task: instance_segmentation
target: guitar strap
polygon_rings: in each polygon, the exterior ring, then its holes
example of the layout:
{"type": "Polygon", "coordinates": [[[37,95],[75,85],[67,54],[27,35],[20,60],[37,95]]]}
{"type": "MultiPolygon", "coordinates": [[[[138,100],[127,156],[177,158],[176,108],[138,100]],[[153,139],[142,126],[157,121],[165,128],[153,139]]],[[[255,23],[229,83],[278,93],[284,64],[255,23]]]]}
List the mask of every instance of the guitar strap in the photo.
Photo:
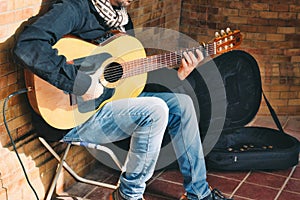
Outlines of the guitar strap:
{"type": "Polygon", "coordinates": [[[263,96],[267,106],[276,125],[280,132],[283,133],[284,133],[284,131],[278,118],[275,112],[267,98],[264,92],[262,91],[263,96]]]}

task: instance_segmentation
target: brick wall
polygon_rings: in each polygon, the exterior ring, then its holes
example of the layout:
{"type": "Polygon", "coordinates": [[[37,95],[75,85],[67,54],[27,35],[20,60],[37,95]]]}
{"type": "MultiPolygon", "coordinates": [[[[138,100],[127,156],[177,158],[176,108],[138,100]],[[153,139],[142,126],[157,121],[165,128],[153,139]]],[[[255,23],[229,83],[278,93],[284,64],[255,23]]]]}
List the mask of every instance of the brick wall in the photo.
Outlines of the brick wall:
{"type": "MultiPolygon", "coordinates": [[[[280,115],[300,115],[300,15],[300,1],[296,0],[279,1],[259,0],[246,1],[246,0],[231,1],[227,0],[217,0],[213,1],[201,0],[183,0],[180,31],[189,35],[198,41],[208,41],[213,37],[215,31],[229,27],[241,30],[244,36],[244,40],[240,48],[250,53],[255,57],[258,62],[261,72],[263,88],[271,103],[276,111],[280,115]]],[[[269,114],[267,108],[263,101],[259,113],[263,115],[269,114]]]]}
{"type": "MultiPolygon", "coordinates": [[[[20,89],[24,88],[23,70],[14,64],[11,56],[10,51],[14,44],[16,35],[27,22],[28,18],[39,13],[43,13],[54,0],[29,0],[25,1],[15,0],[0,0],[0,92],[1,113],[0,118],[0,153],[1,157],[0,168],[0,200],[21,200],[36,199],[26,181],[20,165],[14,152],[3,122],[2,108],[3,102],[7,95],[20,89]]],[[[11,99],[6,110],[6,116],[11,133],[13,138],[16,142],[17,148],[33,186],[36,190],[40,199],[43,199],[44,195],[48,188],[56,167],[57,162],[41,145],[34,132],[31,123],[31,117],[28,102],[25,93],[11,99]]],[[[130,12],[136,27],[151,26],[157,26],[179,30],[180,0],[143,0],[134,2],[130,8],[130,12]]],[[[72,147],[69,158],[71,164],[79,174],[86,174],[93,166],[94,160],[85,149],[78,147],[72,147]]],[[[75,181],[65,172],[61,178],[67,183],[64,186],[60,180],[56,192],[60,192],[75,181]]],[[[59,153],[64,146],[60,144],[52,144],[59,153]]]]}
{"type": "MultiPolygon", "coordinates": [[[[296,0],[288,0],[282,3],[278,1],[260,0],[247,1],[243,0],[239,1],[219,0],[214,1],[200,0],[143,0],[134,2],[130,7],[130,13],[136,27],[156,26],[178,30],[192,37],[198,41],[209,41],[213,36],[215,31],[228,26],[234,29],[240,29],[244,35],[244,40],[241,48],[251,53],[257,60],[260,66],[264,89],[277,112],[282,115],[300,115],[300,83],[299,79],[300,75],[300,37],[299,33],[300,9],[300,2],[296,0]]],[[[18,150],[33,185],[42,200],[55,170],[56,162],[48,152],[42,147],[37,139],[32,127],[28,101],[24,94],[13,98],[9,102],[9,106],[6,110],[8,124],[13,137],[16,141],[18,150]]],[[[12,0],[0,0],[0,99],[2,106],[5,96],[24,87],[23,70],[14,65],[10,53],[15,41],[14,37],[22,28],[28,18],[46,10],[53,0],[30,0],[26,1],[12,0]]],[[[27,184],[6,132],[3,122],[1,108],[0,133],[0,153],[1,157],[0,168],[0,199],[34,199],[34,195],[27,184]]],[[[76,147],[71,150],[70,162],[80,174],[85,174],[93,165],[93,159],[83,148],[76,147]]],[[[67,182],[66,186],[73,184],[73,179],[65,172],[63,178],[67,182]]],[[[263,102],[260,114],[267,114],[266,108],[263,102]]],[[[54,144],[56,150],[61,151],[64,145],[54,144]]],[[[62,191],[65,187],[60,183],[57,191],[62,191]]]]}

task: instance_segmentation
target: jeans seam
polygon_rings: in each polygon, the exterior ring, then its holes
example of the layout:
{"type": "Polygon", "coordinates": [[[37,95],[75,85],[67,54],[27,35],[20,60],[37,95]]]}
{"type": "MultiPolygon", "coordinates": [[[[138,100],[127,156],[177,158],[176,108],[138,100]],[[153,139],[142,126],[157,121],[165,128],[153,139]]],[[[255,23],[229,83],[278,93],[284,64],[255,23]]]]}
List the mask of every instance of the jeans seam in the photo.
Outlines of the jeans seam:
{"type": "MultiPolygon", "coordinates": [[[[147,150],[146,155],[144,161],[143,169],[146,167],[147,162],[146,162],[149,156],[148,153],[149,155],[149,140],[150,140],[149,138],[150,134],[148,134],[152,131],[153,127],[153,118],[150,117],[150,122],[151,124],[148,129],[149,129],[147,136],[148,136],[147,139],[147,150]]],[[[147,166],[147,169],[143,170],[144,171],[143,172],[140,178],[139,179],[139,183],[138,183],[134,186],[138,186],[142,183],[141,182],[145,176],[145,172],[144,174],[145,170],[149,169],[148,168],[147,166]]],[[[137,113],[133,114],[131,112],[130,116],[134,116],[133,115],[137,116],[139,114],[143,115],[144,117],[146,114],[139,112],[141,113],[135,114],[137,113]]],[[[120,193],[122,194],[121,196],[127,200],[129,200],[128,197],[127,198],[124,194],[120,193]]]]}
{"type": "MultiPolygon", "coordinates": [[[[147,141],[147,151],[144,162],[144,165],[143,169],[146,165],[146,162],[149,156],[148,153],[149,155],[149,145],[150,147],[149,143],[149,139],[150,141],[149,136],[151,134],[148,134],[147,141]]],[[[151,127],[150,125],[148,133],[150,133],[152,129],[153,125],[153,119],[152,118],[150,119],[151,123],[151,127]]],[[[139,182],[141,183],[142,179],[145,177],[145,173],[144,172],[140,178],[139,182]]],[[[148,167],[147,168],[148,170],[148,167]]]]}
{"type": "MultiPolygon", "coordinates": [[[[197,197],[201,199],[205,197],[204,195],[199,196],[197,191],[198,191],[196,187],[195,189],[194,183],[194,179],[192,175],[194,172],[193,171],[192,165],[193,167],[191,160],[193,159],[190,156],[190,155],[186,147],[188,146],[186,144],[182,133],[183,133],[182,127],[180,124],[180,136],[182,139],[184,147],[184,151],[186,152],[188,159],[188,161],[191,167],[191,169],[190,173],[192,173],[189,175],[191,175],[192,179],[191,184],[192,182],[192,186],[191,187],[194,192],[195,192],[197,197]]],[[[169,114],[175,115],[177,114],[171,113],[169,114]]],[[[181,122],[180,123],[181,125],[181,122]]]]}

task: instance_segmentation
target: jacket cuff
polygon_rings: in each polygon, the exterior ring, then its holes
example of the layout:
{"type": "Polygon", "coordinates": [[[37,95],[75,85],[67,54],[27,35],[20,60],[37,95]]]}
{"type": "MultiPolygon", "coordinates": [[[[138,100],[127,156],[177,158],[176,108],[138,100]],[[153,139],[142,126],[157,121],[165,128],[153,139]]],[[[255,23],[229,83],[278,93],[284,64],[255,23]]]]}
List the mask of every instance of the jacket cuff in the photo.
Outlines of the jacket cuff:
{"type": "Polygon", "coordinates": [[[92,81],[91,82],[91,77],[83,72],[82,72],[78,70],[76,78],[74,82],[73,89],[73,94],[78,95],[76,96],[81,96],[86,93],[90,86],[92,81]]]}

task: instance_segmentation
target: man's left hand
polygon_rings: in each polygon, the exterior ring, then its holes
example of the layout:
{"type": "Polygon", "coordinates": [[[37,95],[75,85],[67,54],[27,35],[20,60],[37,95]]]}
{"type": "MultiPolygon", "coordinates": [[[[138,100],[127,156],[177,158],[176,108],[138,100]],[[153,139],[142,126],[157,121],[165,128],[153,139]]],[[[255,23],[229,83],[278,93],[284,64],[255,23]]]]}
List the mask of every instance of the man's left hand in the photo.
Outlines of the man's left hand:
{"type": "Polygon", "coordinates": [[[182,60],[182,63],[178,70],[178,76],[180,80],[184,80],[197,66],[204,58],[203,54],[202,53],[199,49],[196,50],[197,58],[190,50],[189,52],[185,52],[183,53],[184,57],[182,60]]]}

